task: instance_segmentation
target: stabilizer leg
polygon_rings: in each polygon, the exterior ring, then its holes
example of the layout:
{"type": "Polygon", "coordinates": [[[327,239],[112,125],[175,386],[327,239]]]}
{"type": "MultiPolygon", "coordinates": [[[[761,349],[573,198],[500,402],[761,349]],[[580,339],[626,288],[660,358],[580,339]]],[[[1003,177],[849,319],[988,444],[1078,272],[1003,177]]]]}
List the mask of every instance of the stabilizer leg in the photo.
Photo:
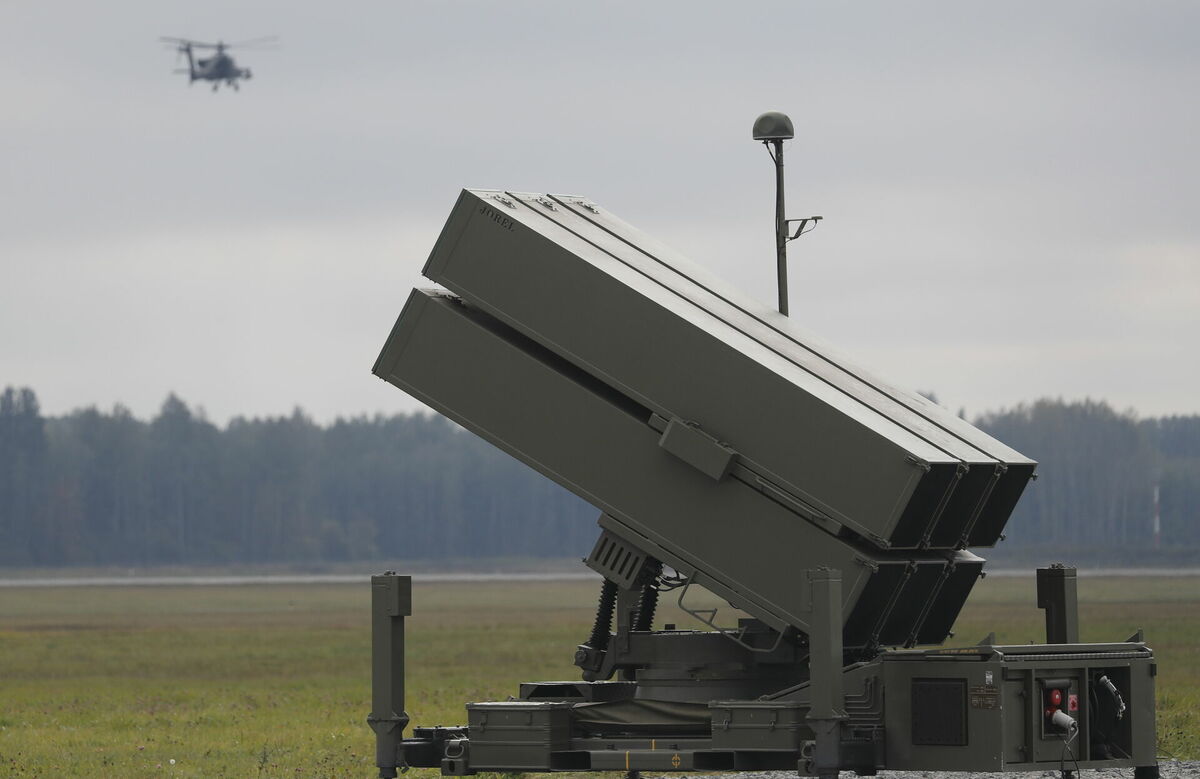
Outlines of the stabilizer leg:
{"type": "Polygon", "coordinates": [[[410,720],[404,709],[404,617],[411,615],[411,577],[389,572],[372,578],[372,711],[368,718],[368,722],[376,734],[376,761],[381,779],[390,779],[398,775],[398,769],[406,766],[403,751],[403,730],[410,720]]]}
{"type": "Polygon", "coordinates": [[[809,634],[811,707],[806,718],[816,737],[810,772],[822,779],[836,779],[841,766],[841,725],[847,716],[844,710],[842,619],[842,593],[840,572],[823,567],[805,572],[811,588],[811,630],[809,634]]]}

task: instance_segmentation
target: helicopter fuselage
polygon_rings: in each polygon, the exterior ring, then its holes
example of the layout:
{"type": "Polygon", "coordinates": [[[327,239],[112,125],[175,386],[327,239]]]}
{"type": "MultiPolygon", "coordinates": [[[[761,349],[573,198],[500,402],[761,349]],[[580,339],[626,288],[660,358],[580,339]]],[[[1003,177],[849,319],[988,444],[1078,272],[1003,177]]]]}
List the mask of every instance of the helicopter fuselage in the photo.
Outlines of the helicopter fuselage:
{"type": "Polygon", "coordinates": [[[195,63],[195,70],[193,78],[207,80],[224,80],[232,78],[238,78],[242,76],[243,71],[237,67],[232,57],[223,53],[209,58],[198,59],[195,63]]]}
{"type": "Polygon", "coordinates": [[[251,71],[247,68],[239,68],[232,56],[226,53],[226,45],[222,43],[212,44],[196,44],[182,39],[177,50],[186,56],[188,63],[189,84],[199,80],[212,82],[214,92],[222,82],[233,88],[238,90],[238,80],[251,78],[251,71]],[[210,57],[194,57],[193,45],[216,49],[210,57]]]}

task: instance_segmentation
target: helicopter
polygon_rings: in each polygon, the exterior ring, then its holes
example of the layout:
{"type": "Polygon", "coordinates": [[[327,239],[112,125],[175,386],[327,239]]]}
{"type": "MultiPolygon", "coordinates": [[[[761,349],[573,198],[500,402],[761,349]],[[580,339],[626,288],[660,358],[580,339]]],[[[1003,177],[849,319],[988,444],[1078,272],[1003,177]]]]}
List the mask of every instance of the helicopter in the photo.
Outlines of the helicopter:
{"type": "Polygon", "coordinates": [[[215,93],[222,82],[239,91],[239,80],[253,78],[249,68],[238,68],[232,56],[226,53],[231,48],[245,48],[277,41],[277,36],[269,36],[228,44],[219,41],[215,43],[206,43],[183,38],[169,37],[161,37],[161,41],[171,44],[180,55],[186,55],[189,66],[187,70],[179,69],[174,72],[189,74],[189,85],[198,80],[212,81],[212,89],[215,93]],[[215,54],[206,58],[196,57],[193,53],[193,49],[213,49],[215,54]]]}

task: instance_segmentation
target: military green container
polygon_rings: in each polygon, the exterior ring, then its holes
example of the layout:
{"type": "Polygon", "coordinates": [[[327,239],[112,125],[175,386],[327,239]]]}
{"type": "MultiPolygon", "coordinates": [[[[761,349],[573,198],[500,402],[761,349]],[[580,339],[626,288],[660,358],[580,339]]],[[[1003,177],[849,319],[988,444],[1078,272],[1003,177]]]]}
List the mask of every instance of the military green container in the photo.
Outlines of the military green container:
{"type": "Polygon", "coordinates": [[[712,739],[711,748],[715,750],[727,749],[733,751],[781,751],[798,752],[806,741],[813,739],[813,734],[805,718],[809,710],[807,705],[786,701],[717,701],[710,704],[712,715],[712,739]]]}
{"type": "Polygon", "coordinates": [[[573,703],[554,702],[510,701],[467,703],[468,727],[472,763],[491,766],[496,770],[527,771],[545,771],[559,767],[549,754],[570,749],[570,713],[573,703]]]}

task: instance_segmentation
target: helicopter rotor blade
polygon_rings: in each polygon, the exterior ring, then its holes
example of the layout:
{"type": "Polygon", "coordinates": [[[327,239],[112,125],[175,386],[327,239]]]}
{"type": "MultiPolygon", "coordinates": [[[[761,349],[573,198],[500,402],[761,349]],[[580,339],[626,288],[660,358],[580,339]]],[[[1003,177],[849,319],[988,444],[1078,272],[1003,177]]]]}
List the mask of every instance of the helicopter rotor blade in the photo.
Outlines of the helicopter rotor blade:
{"type": "Polygon", "coordinates": [[[181,48],[185,47],[200,48],[207,48],[214,49],[218,48],[221,44],[217,44],[209,43],[182,38],[161,36],[159,40],[163,42],[172,44],[181,48]]]}
{"type": "Polygon", "coordinates": [[[267,36],[240,41],[226,44],[226,48],[230,48],[234,47],[243,48],[265,44],[277,43],[279,39],[276,35],[267,36]]]}

